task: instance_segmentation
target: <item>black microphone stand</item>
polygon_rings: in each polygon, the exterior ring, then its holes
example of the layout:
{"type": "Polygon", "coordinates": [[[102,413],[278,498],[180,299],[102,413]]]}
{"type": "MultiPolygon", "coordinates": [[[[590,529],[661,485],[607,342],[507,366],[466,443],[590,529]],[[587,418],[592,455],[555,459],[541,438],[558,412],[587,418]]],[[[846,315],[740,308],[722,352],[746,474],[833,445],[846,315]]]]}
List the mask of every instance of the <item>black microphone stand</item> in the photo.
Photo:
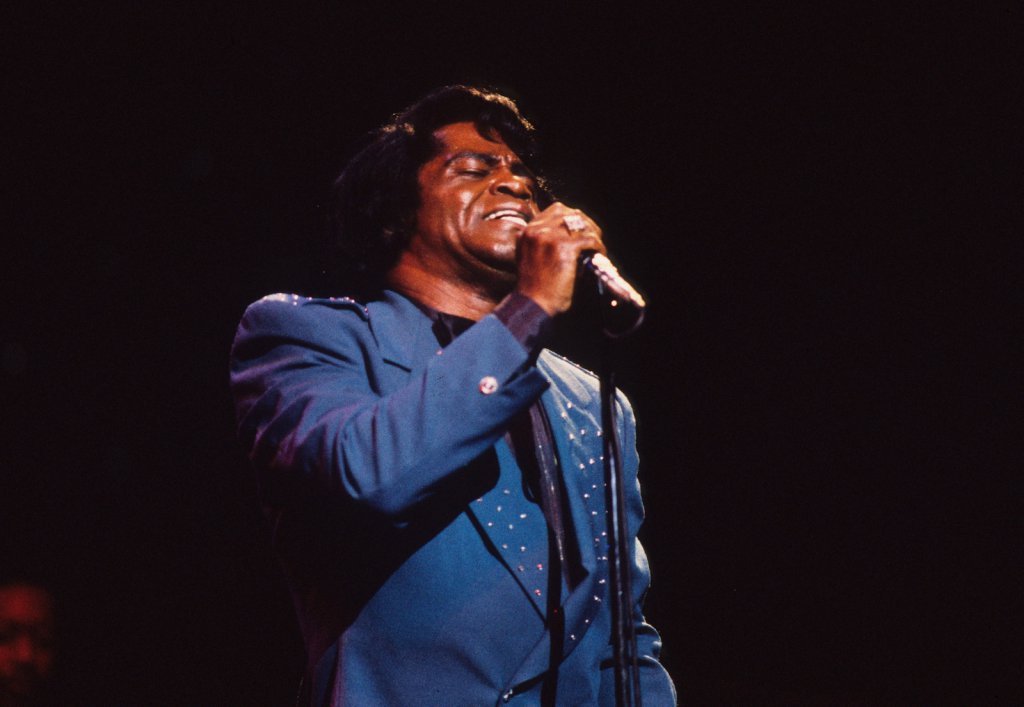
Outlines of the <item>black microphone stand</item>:
{"type": "Polygon", "coordinates": [[[600,377],[606,501],[609,514],[608,537],[613,626],[612,636],[615,676],[616,703],[618,707],[642,707],[635,626],[632,608],[631,555],[628,541],[630,537],[626,507],[626,493],[621,462],[615,401],[615,342],[638,329],[643,320],[644,310],[615,297],[599,282],[599,292],[602,296],[604,321],[604,340],[600,377]]]}

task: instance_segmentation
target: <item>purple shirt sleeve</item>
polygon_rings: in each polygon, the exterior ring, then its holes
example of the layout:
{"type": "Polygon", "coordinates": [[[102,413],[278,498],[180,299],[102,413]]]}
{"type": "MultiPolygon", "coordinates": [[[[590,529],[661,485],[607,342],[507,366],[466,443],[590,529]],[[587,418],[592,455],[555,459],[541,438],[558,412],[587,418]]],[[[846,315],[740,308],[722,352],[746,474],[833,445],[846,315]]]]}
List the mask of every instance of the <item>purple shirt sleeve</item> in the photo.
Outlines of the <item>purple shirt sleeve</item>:
{"type": "Polygon", "coordinates": [[[546,341],[550,338],[555,321],[535,302],[527,296],[515,291],[509,295],[494,309],[493,313],[532,356],[536,357],[546,341]]]}

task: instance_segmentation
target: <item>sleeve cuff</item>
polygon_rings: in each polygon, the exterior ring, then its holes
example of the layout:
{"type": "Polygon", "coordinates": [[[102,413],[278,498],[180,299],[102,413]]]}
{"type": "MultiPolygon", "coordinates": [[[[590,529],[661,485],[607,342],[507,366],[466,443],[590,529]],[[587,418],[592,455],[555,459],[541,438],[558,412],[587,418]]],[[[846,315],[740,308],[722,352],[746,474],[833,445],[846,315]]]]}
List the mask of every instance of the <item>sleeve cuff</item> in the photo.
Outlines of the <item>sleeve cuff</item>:
{"type": "Polygon", "coordinates": [[[549,339],[554,325],[554,320],[535,302],[527,296],[515,291],[508,295],[492,312],[531,355],[534,359],[549,339]]]}

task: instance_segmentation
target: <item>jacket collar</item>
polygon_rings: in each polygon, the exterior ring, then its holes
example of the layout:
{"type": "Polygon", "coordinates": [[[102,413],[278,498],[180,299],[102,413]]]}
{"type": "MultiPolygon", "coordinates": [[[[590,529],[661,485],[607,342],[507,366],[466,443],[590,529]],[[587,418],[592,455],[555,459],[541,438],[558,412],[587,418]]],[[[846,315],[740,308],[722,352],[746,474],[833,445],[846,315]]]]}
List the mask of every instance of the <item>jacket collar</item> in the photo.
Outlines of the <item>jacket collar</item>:
{"type": "Polygon", "coordinates": [[[410,372],[428,359],[438,348],[438,343],[432,327],[429,315],[412,300],[393,290],[385,290],[380,298],[367,303],[370,328],[374,334],[383,359],[410,372]]]}

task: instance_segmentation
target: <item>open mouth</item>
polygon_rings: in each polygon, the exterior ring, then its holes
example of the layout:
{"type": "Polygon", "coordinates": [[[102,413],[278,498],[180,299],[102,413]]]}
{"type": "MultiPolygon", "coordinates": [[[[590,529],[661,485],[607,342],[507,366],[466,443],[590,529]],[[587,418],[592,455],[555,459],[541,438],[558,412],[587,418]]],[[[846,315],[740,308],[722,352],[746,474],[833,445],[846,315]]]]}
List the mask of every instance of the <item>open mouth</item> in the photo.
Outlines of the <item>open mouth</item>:
{"type": "Polygon", "coordinates": [[[500,220],[511,222],[519,226],[524,227],[528,224],[529,216],[519,211],[512,209],[501,209],[488,214],[484,219],[485,221],[500,220]]]}

